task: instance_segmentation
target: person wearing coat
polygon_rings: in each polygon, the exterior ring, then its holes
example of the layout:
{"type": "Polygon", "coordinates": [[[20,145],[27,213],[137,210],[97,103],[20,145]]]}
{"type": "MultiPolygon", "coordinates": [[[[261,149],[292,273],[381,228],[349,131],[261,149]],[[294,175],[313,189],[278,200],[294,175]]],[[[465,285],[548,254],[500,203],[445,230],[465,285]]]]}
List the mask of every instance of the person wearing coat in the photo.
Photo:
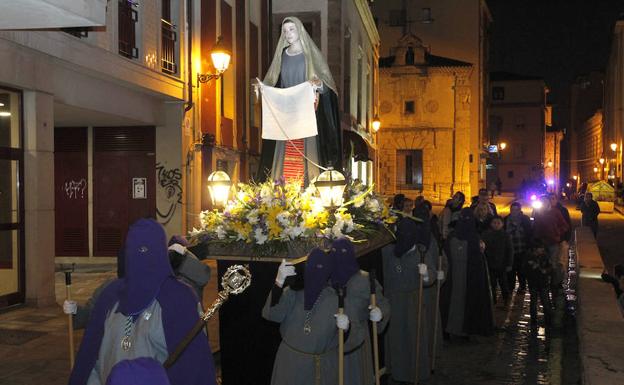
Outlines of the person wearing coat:
{"type": "Polygon", "coordinates": [[[386,368],[393,380],[399,382],[413,382],[415,377],[416,353],[416,346],[419,346],[418,374],[419,380],[427,380],[431,374],[431,348],[433,337],[433,325],[430,321],[431,317],[432,307],[426,300],[426,296],[423,291],[422,297],[419,292],[421,281],[423,289],[434,285],[437,274],[438,247],[429,227],[429,221],[418,222],[408,217],[400,218],[397,226],[396,243],[386,246],[382,249],[385,293],[390,302],[392,314],[386,337],[386,368]],[[417,342],[418,328],[418,318],[420,318],[420,338],[417,342]],[[423,303],[418,304],[420,297],[423,303]]]}
{"type": "Polygon", "coordinates": [[[458,221],[445,246],[449,264],[449,272],[445,286],[445,292],[448,297],[446,301],[447,307],[444,311],[446,322],[446,332],[454,336],[465,337],[471,335],[489,336],[494,332],[494,321],[487,262],[483,254],[484,246],[477,231],[474,215],[472,209],[466,208],[461,211],[458,221]]]}
{"type": "MultiPolygon", "coordinates": [[[[383,287],[375,280],[376,307],[370,308],[370,277],[368,272],[360,270],[353,245],[348,239],[342,238],[333,242],[330,249],[330,255],[334,262],[334,272],[331,277],[332,285],[344,286],[346,290],[345,305],[355,311],[353,316],[357,318],[358,323],[364,327],[371,321],[378,322],[377,332],[382,334],[391,319],[391,310],[390,303],[383,293],[383,287]]],[[[345,352],[345,384],[375,385],[372,345],[370,333],[366,330],[362,344],[351,350],[345,352]]]]}
{"type": "MultiPolygon", "coordinates": [[[[262,314],[265,319],[278,323],[282,339],[275,358],[271,380],[271,385],[335,385],[338,380],[338,329],[345,331],[345,352],[353,351],[363,343],[367,329],[359,323],[356,308],[345,300],[344,314],[338,314],[338,295],[332,283],[338,280],[334,271],[335,260],[329,253],[317,248],[311,251],[306,262],[304,275],[303,290],[284,285],[287,277],[297,275],[294,266],[284,260],[279,267],[275,283],[267,298],[262,314]]],[[[343,276],[350,275],[347,270],[343,276]]]]}

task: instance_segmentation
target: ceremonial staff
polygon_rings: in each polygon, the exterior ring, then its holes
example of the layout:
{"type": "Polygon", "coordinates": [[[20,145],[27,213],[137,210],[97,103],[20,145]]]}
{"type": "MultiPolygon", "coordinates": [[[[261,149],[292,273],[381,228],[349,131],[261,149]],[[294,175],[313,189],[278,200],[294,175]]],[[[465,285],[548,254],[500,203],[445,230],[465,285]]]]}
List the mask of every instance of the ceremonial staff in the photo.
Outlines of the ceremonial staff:
{"type": "MultiPolygon", "coordinates": [[[[74,365],[75,358],[74,351],[74,346],[73,323],[73,314],[69,313],[68,316],[68,329],[69,347],[70,365],[70,369],[72,369],[74,365]]],[[[66,300],[69,301],[71,300],[71,277],[72,269],[64,272],[65,273],[66,293],[66,300]]]]}
{"type": "Polygon", "coordinates": [[[247,267],[240,265],[234,265],[229,267],[223,276],[221,282],[223,290],[219,291],[217,297],[209,308],[200,318],[191,330],[187,334],[183,340],[179,343],[174,351],[162,365],[166,368],[171,367],[195,337],[205,325],[205,324],[216,312],[228,298],[230,294],[240,294],[251,284],[251,274],[247,267]]]}
{"type": "Polygon", "coordinates": [[[440,294],[442,282],[444,278],[444,274],[442,270],[442,250],[443,249],[439,248],[438,257],[438,264],[436,284],[436,297],[434,327],[433,342],[433,346],[432,353],[433,351],[432,360],[431,370],[432,374],[435,370],[435,367],[437,342],[437,338],[439,318],[439,308],[440,294]]]}
{"type": "MultiPolygon", "coordinates": [[[[374,366],[375,380],[375,385],[380,385],[379,354],[378,346],[377,323],[376,321],[372,321],[373,347],[374,366]]],[[[370,284],[370,305],[371,309],[376,308],[376,284],[375,271],[376,270],[372,269],[369,274],[370,284]]]]}
{"type": "MultiPolygon", "coordinates": [[[[338,376],[339,374],[338,383],[340,385],[344,385],[344,330],[339,327],[338,334],[339,332],[338,361],[338,376]]],[[[339,304],[338,313],[340,315],[344,314],[344,306],[345,288],[338,288],[337,291],[339,304]]]]}
{"type": "Polygon", "coordinates": [[[426,266],[424,272],[420,269],[424,264],[425,253],[427,247],[421,244],[417,244],[417,248],[420,256],[419,271],[419,287],[418,302],[417,325],[416,345],[415,358],[416,358],[415,365],[415,376],[414,385],[417,385],[419,381],[419,371],[420,349],[420,343],[422,312],[423,308],[422,304],[423,298],[423,281],[426,274],[426,266]]]}

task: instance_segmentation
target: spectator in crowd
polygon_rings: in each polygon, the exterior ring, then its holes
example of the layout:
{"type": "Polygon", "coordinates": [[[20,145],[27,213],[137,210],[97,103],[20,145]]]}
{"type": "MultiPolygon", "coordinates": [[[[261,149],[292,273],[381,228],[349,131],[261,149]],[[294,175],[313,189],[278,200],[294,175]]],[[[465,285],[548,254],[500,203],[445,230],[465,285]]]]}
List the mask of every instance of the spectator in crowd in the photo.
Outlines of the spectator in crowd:
{"type": "Polygon", "coordinates": [[[532,231],[530,218],[522,212],[522,208],[520,203],[516,201],[511,204],[510,209],[510,213],[505,219],[505,229],[511,238],[514,257],[513,262],[512,271],[508,274],[509,282],[509,287],[512,291],[514,289],[517,276],[519,286],[518,290],[523,293],[526,289],[526,279],[523,272],[523,266],[526,261],[526,255],[529,244],[532,238],[532,231]]]}
{"type": "Polygon", "coordinates": [[[549,255],[550,261],[552,268],[552,275],[551,282],[553,290],[553,296],[560,289],[563,277],[563,273],[560,269],[560,264],[559,259],[563,235],[569,230],[568,225],[558,209],[551,207],[550,201],[546,195],[541,198],[542,207],[534,213],[535,222],[533,235],[535,239],[543,243],[549,255]]]}
{"type": "Polygon", "coordinates": [[[528,283],[530,295],[530,311],[531,323],[537,323],[537,304],[538,298],[542,305],[546,324],[550,324],[552,317],[552,308],[549,295],[550,279],[552,275],[552,267],[549,260],[549,256],[543,243],[539,242],[534,243],[531,249],[528,253],[523,269],[528,283]]]}
{"type": "Polygon", "coordinates": [[[473,209],[479,204],[487,204],[489,207],[493,215],[498,215],[496,207],[496,205],[490,201],[490,196],[488,195],[488,191],[483,188],[479,190],[479,193],[475,201],[474,196],[470,208],[473,209]]]}
{"type": "Polygon", "coordinates": [[[561,203],[558,195],[554,193],[549,193],[548,195],[550,202],[551,206],[556,209],[559,210],[563,218],[566,222],[568,226],[568,230],[562,236],[562,241],[569,242],[571,238],[572,232],[572,225],[569,212],[567,208],[561,203]]]}
{"type": "Polygon", "coordinates": [[[489,229],[490,225],[490,221],[496,216],[495,212],[491,208],[491,207],[488,203],[480,202],[475,206],[473,210],[477,225],[477,229],[480,235],[481,234],[489,229]]]}
{"type": "Polygon", "coordinates": [[[496,305],[496,290],[497,286],[500,288],[504,306],[509,302],[509,296],[508,279],[507,274],[512,271],[513,261],[513,250],[510,236],[503,228],[503,219],[499,216],[494,216],[490,222],[490,228],[483,233],[483,240],[485,244],[485,253],[488,264],[490,281],[492,292],[492,302],[496,305]]]}
{"type": "Polygon", "coordinates": [[[446,240],[450,232],[454,226],[456,222],[459,217],[459,214],[464,205],[465,201],[465,196],[462,192],[458,191],[453,196],[446,204],[441,214],[440,226],[441,238],[444,240],[446,240]]]}
{"type": "Polygon", "coordinates": [[[587,192],[584,197],[584,199],[581,204],[580,209],[582,213],[582,221],[581,219],[582,226],[590,227],[595,238],[597,236],[598,226],[598,216],[600,213],[600,209],[598,203],[593,199],[593,195],[591,192],[587,192]]]}

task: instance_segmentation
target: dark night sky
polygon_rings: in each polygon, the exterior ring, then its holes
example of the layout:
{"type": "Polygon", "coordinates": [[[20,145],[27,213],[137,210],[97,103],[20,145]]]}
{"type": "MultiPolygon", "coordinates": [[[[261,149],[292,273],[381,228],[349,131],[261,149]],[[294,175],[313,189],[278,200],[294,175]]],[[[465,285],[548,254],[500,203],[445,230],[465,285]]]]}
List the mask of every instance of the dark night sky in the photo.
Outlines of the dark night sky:
{"type": "Polygon", "coordinates": [[[624,0],[486,0],[494,19],[491,32],[491,71],[504,71],[543,77],[551,90],[551,101],[554,105],[555,125],[563,129],[567,125],[569,88],[576,77],[594,70],[603,71],[609,55],[613,26],[623,8],[624,0]]]}

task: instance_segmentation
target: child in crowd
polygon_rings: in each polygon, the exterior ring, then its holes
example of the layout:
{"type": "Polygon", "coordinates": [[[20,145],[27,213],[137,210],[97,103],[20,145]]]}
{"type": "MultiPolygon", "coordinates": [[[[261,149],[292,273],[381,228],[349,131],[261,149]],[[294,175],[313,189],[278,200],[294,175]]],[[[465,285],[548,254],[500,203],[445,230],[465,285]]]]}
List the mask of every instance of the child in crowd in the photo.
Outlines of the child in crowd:
{"type": "Polygon", "coordinates": [[[496,291],[497,285],[500,289],[504,304],[507,304],[509,299],[509,293],[507,273],[511,271],[513,264],[513,250],[510,236],[503,228],[503,219],[499,216],[494,216],[490,222],[490,228],[484,232],[482,237],[485,244],[485,253],[488,264],[492,294],[492,300],[495,305],[496,301],[496,291]]]}
{"type": "Polygon", "coordinates": [[[533,246],[528,254],[524,268],[524,273],[528,283],[530,295],[530,309],[531,323],[537,323],[537,306],[538,296],[542,306],[546,324],[549,325],[552,318],[552,309],[549,294],[550,282],[550,278],[552,271],[552,266],[546,248],[543,243],[537,241],[533,246]]]}

